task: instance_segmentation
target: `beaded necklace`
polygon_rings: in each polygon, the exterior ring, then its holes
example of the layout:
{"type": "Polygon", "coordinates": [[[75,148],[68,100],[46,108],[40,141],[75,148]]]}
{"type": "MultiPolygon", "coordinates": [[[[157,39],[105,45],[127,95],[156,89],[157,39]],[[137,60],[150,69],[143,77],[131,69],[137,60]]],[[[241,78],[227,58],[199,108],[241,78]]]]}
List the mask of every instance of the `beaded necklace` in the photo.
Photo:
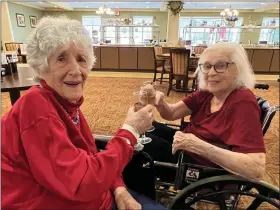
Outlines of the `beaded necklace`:
{"type": "Polygon", "coordinates": [[[76,115],[75,119],[72,119],[69,112],[67,112],[67,110],[62,106],[61,106],[69,117],[73,123],[75,125],[79,124],[79,109],[76,110],[76,115]]]}

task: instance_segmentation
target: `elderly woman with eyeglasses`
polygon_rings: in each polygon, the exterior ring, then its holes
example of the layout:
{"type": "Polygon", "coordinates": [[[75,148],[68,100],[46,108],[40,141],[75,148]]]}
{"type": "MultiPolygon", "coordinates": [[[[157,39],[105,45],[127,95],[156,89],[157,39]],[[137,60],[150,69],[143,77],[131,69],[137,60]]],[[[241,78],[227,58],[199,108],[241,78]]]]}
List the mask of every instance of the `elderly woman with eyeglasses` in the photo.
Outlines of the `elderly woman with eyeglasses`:
{"type": "Polygon", "coordinates": [[[79,21],[60,18],[44,17],[29,38],[27,50],[27,57],[28,63],[38,74],[40,81],[40,86],[34,86],[23,95],[14,105],[7,115],[3,117],[1,127],[2,137],[1,200],[3,209],[39,209],[44,210],[56,209],[60,210],[105,209],[165,209],[164,207],[145,197],[134,192],[129,193],[125,186],[121,175],[124,168],[132,157],[139,134],[151,127],[153,119],[152,108],[151,104],[136,112],[130,107],[123,125],[107,145],[105,151],[101,152],[97,149],[93,136],[81,111],[80,107],[84,100],[83,91],[88,74],[94,62],[92,41],[87,31],[79,21]]]}
{"type": "MultiPolygon", "coordinates": [[[[174,104],[167,103],[162,92],[156,92],[155,105],[162,118],[171,121],[179,119],[183,117],[190,116],[190,122],[185,129],[181,132],[156,122],[153,125],[157,128],[149,135],[154,139],[151,143],[145,145],[144,150],[150,154],[155,160],[171,162],[176,162],[178,157],[173,155],[179,150],[186,150],[188,161],[202,165],[216,167],[221,167],[232,173],[258,180],[263,178],[265,170],[266,155],[260,119],[260,110],[254,94],[250,89],[254,87],[255,81],[254,75],[246,54],[244,48],[237,44],[219,43],[206,49],[201,56],[199,60],[197,69],[199,89],[179,102],[174,104]]],[[[144,89],[151,91],[152,86],[145,86],[144,89]]]]}

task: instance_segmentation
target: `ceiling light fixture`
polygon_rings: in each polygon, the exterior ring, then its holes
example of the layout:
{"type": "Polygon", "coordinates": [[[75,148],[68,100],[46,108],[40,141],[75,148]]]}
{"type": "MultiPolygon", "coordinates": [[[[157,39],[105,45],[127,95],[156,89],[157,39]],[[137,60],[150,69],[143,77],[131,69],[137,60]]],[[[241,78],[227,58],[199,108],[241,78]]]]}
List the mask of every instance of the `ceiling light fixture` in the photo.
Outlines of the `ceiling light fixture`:
{"type": "Polygon", "coordinates": [[[220,15],[228,21],[236,21],[238,20],[238,16],[239,12],[237,10],[233,10],[230,5],[229,8],[223,9],[225,10],[221,12],[220,15]]]}
{"type": "Polygon", "coordinates": [[[96,14],[101,15],[114,15],[114,11],[113,11],[105,5],[101,7],[96,11],[96,14]]]}

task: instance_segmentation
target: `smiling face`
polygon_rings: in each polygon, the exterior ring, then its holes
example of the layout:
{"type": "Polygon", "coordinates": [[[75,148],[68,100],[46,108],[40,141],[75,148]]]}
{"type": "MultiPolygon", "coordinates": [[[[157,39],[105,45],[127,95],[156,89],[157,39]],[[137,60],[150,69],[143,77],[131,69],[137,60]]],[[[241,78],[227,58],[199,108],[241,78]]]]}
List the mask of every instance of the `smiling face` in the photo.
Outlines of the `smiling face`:
{"type": "Polygon", "coordinates": [[[48,58],[48,67],[47,71],[40,73],[41,78],[45,80],[47,84],[57,92],[61,96],[71,102],[75,103],[82,97],[84,85],[88,75],[88,67],[86,54],[86,50],[83,48],[73,44],[70,44],[66,47],[58,47],[48,58]]]}
{"type": "MultiPolygon", "coordinates": [[[[208,65],[215,65],[215,64],[228,62],[229,63],[226,69],[223,73],[218,73],[214,70],[213,66],[208,73],[203,73],[204,82],[205,82],[207,90],[215,95],[216,94],[221,94],[232,90],[233,86],[233,83],[236,78],[237,74],[237,68],[230,58],[229,53],[224,51],[215,49],[216,50],[210,50],[206,52],[205,52],[203,64],[207,66],[208,65]]],[[[220,68],[224,68],[224,67],[220,65],[219,64],[220,68]]]]}

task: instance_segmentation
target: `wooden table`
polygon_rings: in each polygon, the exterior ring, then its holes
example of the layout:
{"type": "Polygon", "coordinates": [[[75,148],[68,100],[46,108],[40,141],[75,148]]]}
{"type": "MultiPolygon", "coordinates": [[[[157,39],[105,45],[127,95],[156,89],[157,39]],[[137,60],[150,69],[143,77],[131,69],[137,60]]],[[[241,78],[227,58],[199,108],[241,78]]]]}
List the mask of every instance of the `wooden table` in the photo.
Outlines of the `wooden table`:
{"type": "Polygon", "coordinates": [[[11,102],[12,106],[20,97],[20,91],[25,90],[27,90],[34,85],[38,85],[39,84],[34,81],[33,82],[33,77],[37,75],[36,74],[34,70],[29,67],[18,67],[18,72],[16,73],[11,73],[13,74],[7,76],[1,77],[1,92],[9,92],[11,102]]]}

